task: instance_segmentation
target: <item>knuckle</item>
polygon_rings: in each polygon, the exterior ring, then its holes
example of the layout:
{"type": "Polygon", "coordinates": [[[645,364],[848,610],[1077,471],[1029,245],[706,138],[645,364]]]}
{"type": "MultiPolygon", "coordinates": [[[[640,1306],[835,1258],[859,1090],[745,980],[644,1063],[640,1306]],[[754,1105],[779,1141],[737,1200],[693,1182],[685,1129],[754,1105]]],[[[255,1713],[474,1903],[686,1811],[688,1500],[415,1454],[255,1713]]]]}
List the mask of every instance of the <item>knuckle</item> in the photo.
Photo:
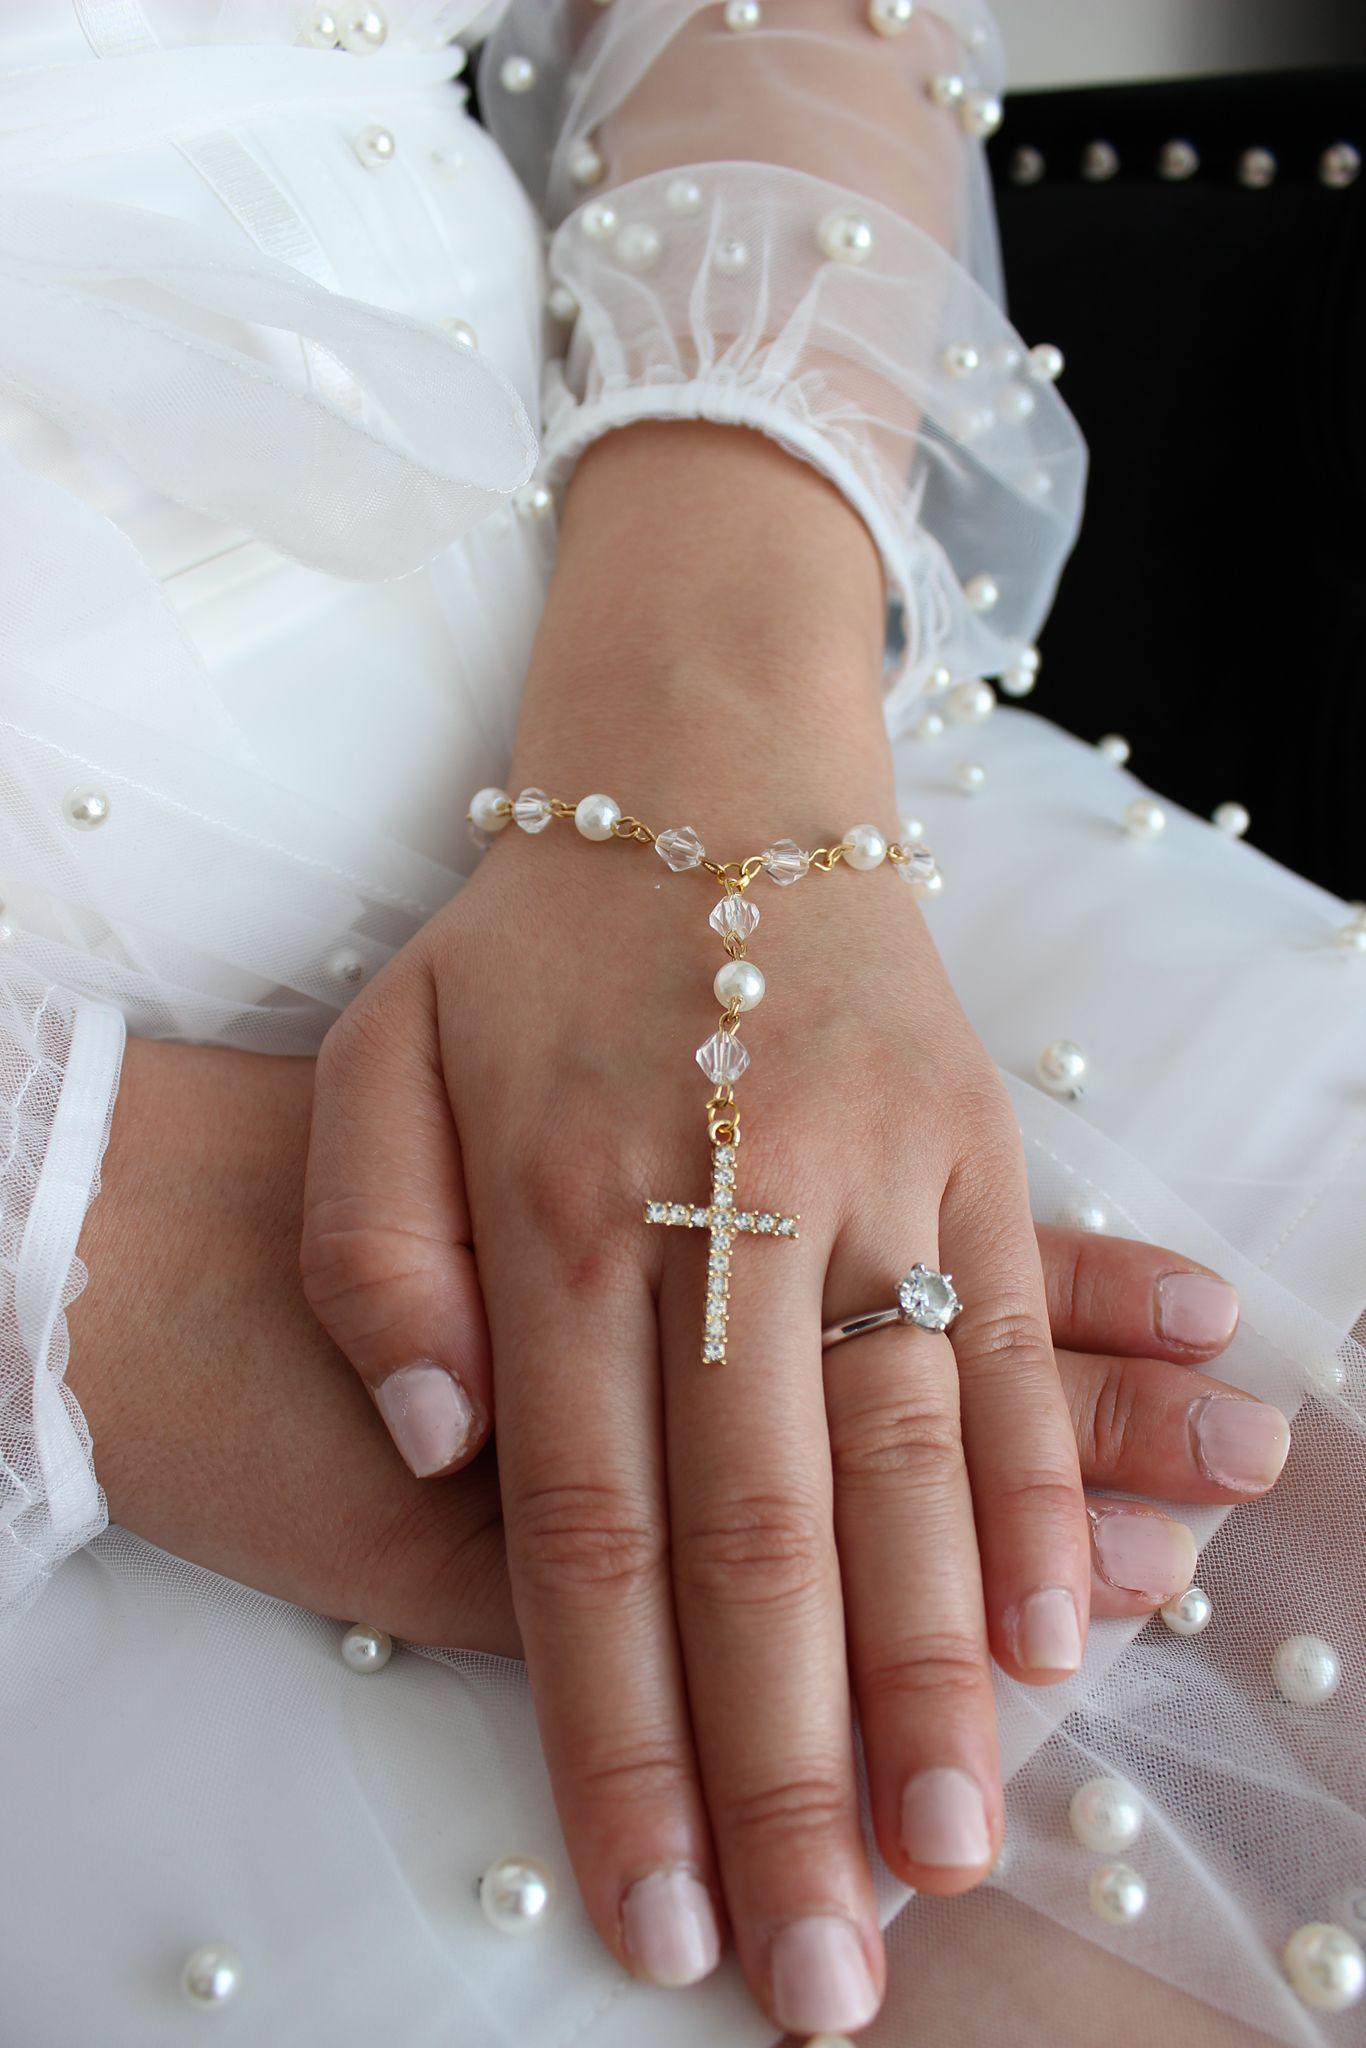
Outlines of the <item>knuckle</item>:
{"type": "Polygon", "coordinates": [[[1102,1478],[1122,1472],[1134,1446],[1141,1404],[1141,1391],[1136,1373],[1127,1361],[1112,1358],[1098,1376],[1082,1384],[1072,1404],[1075,1435],[1084,1467],[1093,1478],[1102,1478]]]}
{"type": "Polygon", "coordinates": [[[1013,1517],[1027,1517],[1030,1521],[1060,1528],[1074,1521],[1079,1527],[1084,1509],[1079,1475],[1053,1471],[1032,1471],[1026,1469],[1002,1474],[993,1483],[993,1514],[999,1507],[1013,1517]]]}
{"type": "Polygon", "coordinates": [[[648,1502],[624,1489],[598,1483],[549,1483],[522,1496],[509,1520],[518,1576],[533,1589],[558,1596],[576,1593],[589,1597],[623,1598],[657,1583],[664,1571],[665,1534],[648,1502]]]}
{"type": "Polygon", "coordinates": [[[568,1760],[582,1795],[596,1805],[638,1812],[642,1808],[673,1808],[694,1795],[688,1762],[675,1741],[666,1736],[641,1736],[633,1742],[614,1729],[609,1749],[592,1750],[568,1760]]]}
{"type": "Polygon", "coordinates": [[[964,1712],[976,1712],[990,1696],[990,1678],[985,1644],[966,1635],[920,1636],[875,1658],[860,1678],[859,1690],[864,1699],[910,1707],[927,1719],[962,1718],[964,1712]]]}
{"type": "Polygon", "coordinates": [[[314,1200],[305,1212],[300,1240],[299,1264],[305,1298],[319,1319],[348,1342],[370,1338],[391,1328],[401,1317],[411,1288],[420,1283],[436,1254],[435,1248],[399,1225],[385,1222],[367,1195],[346,1193],[314,1200]]]}
{"type": "Polygon", "coordinates": [[[758,1605],[796,1601],[824,1586],[830,1570],[829,1545],[817,1515],[795,1500],[776,1496],[748,1495],[713,1504],[705,1517],[675,1532],[673,1561],[675,1578],[681,1589],[706,1599],[758,1605]]]}
{"type": "Polygon", "coordinates": [[[854,1809],[850,1787],[844,1775],[834,1766],[778,1778],[747,1790],[731,1793],[725,1804],[723,1826],[744,1851],[761,1853],[779,1843],[787,1854],[796,1846],[825,1844],[849,1831],[854,1809]]]}
{"type": "Polygon", "coordinates": [[[1049,1334],[1032,1306],[1006,1299],[984,1308],[967,1307],[954,1331],[953,1343],[960,1364],[971,1368],[1008,1369],[1012,1374],[1046,1368],[1051,1377],[1054,1370],[1052,1346],[1049,1334]]]}
{"type": "Polygon", "coordinates": [[[832,1464],[837,1485],[858,1488],[890,1479],[928,1488],[944,1484],[962,1463],[962,1445],[956,1415],[950,1410],[931,1410],[910,1400],[880,1406],[858,1415],[836,1416],[831,1429],[832,1464]]]}

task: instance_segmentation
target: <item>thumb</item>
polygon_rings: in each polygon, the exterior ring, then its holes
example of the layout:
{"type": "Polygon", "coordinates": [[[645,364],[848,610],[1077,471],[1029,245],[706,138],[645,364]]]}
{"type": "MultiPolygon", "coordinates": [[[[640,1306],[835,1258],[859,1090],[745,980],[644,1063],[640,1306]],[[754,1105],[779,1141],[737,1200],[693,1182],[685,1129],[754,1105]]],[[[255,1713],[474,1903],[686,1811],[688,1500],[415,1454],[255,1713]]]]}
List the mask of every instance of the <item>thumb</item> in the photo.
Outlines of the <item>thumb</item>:
{"type": "Polygon", "coordinates": [[[301,1267],[306,1298],[328,1334],[355,1366],[406,1463],[419,1478],[456,1471],[480,1450],[490,1431],[492,1384],[488,1332],[475,1264],[458,1139],[441,1064],[434,988],[424,962],[403,957],[338,1017],[318,1057],[304,1204],[301,1267]]]}

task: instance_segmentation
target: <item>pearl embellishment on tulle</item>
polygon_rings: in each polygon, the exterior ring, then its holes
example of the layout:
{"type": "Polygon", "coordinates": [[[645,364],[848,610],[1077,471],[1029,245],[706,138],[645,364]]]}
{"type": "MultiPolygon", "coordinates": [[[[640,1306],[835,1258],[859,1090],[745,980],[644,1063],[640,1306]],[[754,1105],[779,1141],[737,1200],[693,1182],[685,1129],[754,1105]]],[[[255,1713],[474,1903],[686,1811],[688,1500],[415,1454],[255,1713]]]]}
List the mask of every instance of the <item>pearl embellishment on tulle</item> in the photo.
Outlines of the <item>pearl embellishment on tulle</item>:
{"type": "Polygon", "coordinates": [[[1165,813],[1159,804],[1149,798],[1137,798],[1127,806],[1123,815],[1123,828],[1127,835],[1136,840],[1153,840],[1165,830],[1167,821],[1165,813]]]}
{"type": "Polygon", "coordinates": [[[1078,1099],[1084,1091],[1083,1084],[1087,1069],[1087,1061],[1080,1047],[1071,1041],[1055,1040],[1046,1045],[1036,1062],[1036,1072],[1039,1079],[1049,1091],[1069,1099],[1078,1099]]]}
{"type": "Polygon", "coordinates": [[[1100,1776],[1080,1786],[1073,1795],[1069,1807],[1069,1819],[1073,1834],[1083,1848],[1113,1855],[1131,1846],[1141,1831],[1143,1820],[1143,1804],[1131,1786],[1119,1778],[1100,1776]]]}
{"type": "Polygon", "coordinates": [[[1357,2004],[1366,1990],[1366,1956],[1353,1936],[1340,1927],[1326,1923],[1309,1923],[1297,1929],[1286,1944],[1283,1959],[1287,1979],[1304,2003],[1314,2009],[1329,2012],[1342,2012],[1357,2004]]]}
{"type": "Polygon", "coordinates": [[[384,1631],[367,1624],[353,1624],[344,1633],[341,1643],[341,1658],[350,1670],[362,1674],[370,1674],[383,1669],[390,1661],[392,1654],[392,1638],[384,1631]]]}
{"type": "Polygon", "coordinates": [[[1138,1919],[1147,1905],[1147,1887],[1143,1878],[1132,1867],[1122,1863],[1111,1863],[1103,1866],[1092,1874],[1089,1885],[1089,1898],[1093,1912],[1109,1925],[1118,1927],[1128,1925],[1138,1919]]]}
{"type": "Polygon", "coordinates": [[[528,1856],[507,1855],[490,1864],[479,1880],[478,1893],[481,1908],[490,1925],[500,1932],[516,1936],[528,1934],[538,1928],[547,1916],[553,1902],[554,1880],[545,1865],[528,1856]]]}
{"type": "Polygon", "coordinates": [[[1191,1637],[1203,1631],[1213,1616],[1213,1604],[1208,1594],[1198,1585],[1192,1584],[1184,1593],[1160,1608],[1161,1620],[1170,1631],[1180,1636],[1191,1637]]]}
{"type": "Polygon", "coordinates": [[[537,82],[537,69],[533,61],[522,55],[512,55],[504,60],[499,75],[501,85],[509,94],[520,95],[533,90],[537,82]]]}
{"type": "Polygon", "coordinates": [[[104,792],[92,788],[70,792],[64,801],[63,810],[68,823],[79,830],[92,830],[104,825],[110,814],[110,800],[104,792]]]}
{"type": "Polygon", "coordinates": [[[1310,1706],[1325,1703],[1337,1690],[1341,1677],[1341,1666],[1338,1653],[1330,1643],[1315,1635],[1304,1634],[1291,1637],[1278,1645],[1273,1660],[1274,1683],[1282,1698],[1292,1704],[1310,1706]]]}
{"type": "Polygon", "coordinates": [[[187,1958],[182,1970],[182,1985],[187,1996],[196,2005],[207,2008],[220,2007],[235,1996],[240,1987],[242,1968],[240,1960],[232,1950],[220,1944],[207,1944],[194,1950],[187,1958]]]}

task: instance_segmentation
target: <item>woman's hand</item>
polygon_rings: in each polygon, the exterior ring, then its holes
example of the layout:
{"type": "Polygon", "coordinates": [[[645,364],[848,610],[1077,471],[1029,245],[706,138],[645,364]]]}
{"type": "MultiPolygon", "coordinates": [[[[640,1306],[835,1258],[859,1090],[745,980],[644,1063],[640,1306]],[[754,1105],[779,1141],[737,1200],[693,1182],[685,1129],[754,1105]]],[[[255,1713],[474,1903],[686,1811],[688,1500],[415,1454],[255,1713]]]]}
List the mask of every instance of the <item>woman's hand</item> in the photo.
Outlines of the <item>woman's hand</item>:
{"type": "MultiPolygon", "coordinates": [[[[371,1402],[302,1299],[295,1266],[314,1063],[130,1040],[101,1190],[81,1242],[91,1281],[71,1311],[73,1347],[69,1378],[90,1424],[113,1519],[175,1554],[340,1620],[363,1619],[417,1644],[521,1655],[507,1579],[496,1471],[491,1452],[442,1485],[419,1484],[397,1459],[371,1402]]],[[[1197,1447],[1201,1420],[1222,1403],[1215,1436],[1228,1440],[1229,1398],[1254,1441],[1276,1442],[1276,1413],[1187,1368],[1219,1347],[1174,1342],[1166,1300],[1191,1277],[1198,1295],[1221,1284],[1157,1248],[1045,1229],[1038,1233],[1059,1365],[1088,1485],[1106,1489],[1107,1558],[1093,1543],[1092,1613],[1133,1616],[1148,1611],[1184,1578],[1191,1539],[1183,1526],[1115,1494],[1219,1503],[1263,1491],[1271,1469],[1221,1485],[1197,1447]]]]}
{"type": "MultiPolygon", "coordinates": [[[[914,904],[891,872],[823,876],[761,898],[769,998],[745,1029],[756,1063],[743,1088],[742,1199],[803,1215],[797,1243],[738,1242],[724,1371],[700,1362],[705,1239],[641,1227],[646,1197],[703,1201],[709,1170],[692,1049],[714,1024],[708,889],[698,876],[670,877],[635,846],[586,847],[563,825],[535,844],[510,831],[472,884],[377,979],[330,1033],[321,1058],[303,1250],[309,1297],[421,1469],[454,1465],[477,1440],[490,1406],[487,1354],[469,1319],[477,1269],[497,1363],[499,1459],[513,1596],[565,1833],[591,1915],[612,1950],[644,1976],[681,1984],[713,1967],[723,1896],[749,1982],[776,2023],[802,2031],[863,2025],[881,1998],[882,1961],[855,1791],[850,1689],[858,1704],[878,1843],[891,1868],[917,1889],[952,1893],[983,1877],[1002,1839],[988,1653],[1024,1683],[1054,1682],[1081,1662],[1091,1560],[1073,1430],[1057,1374],[1015,1125],[992,1065],[960,1012],[914,904]],[[966,1306],[952,1339],[898,1327],[821,1355],[820,1324],[880,1303],[915,1260],[952,1270],[966,1306]]],[[[881,593],[864,532],[822,482],[742,434],[656,428],[613,437],[579,471],[510,781],[610,791],[657,825],[693,821],[726,857],[788,834],[811,846],[866,817],[890,826],[894,800],[876,693],[881,593]]],[[[1190,1568],[1190,1553],[1169,1560],[1169,1592],[1190,1568]]]]}

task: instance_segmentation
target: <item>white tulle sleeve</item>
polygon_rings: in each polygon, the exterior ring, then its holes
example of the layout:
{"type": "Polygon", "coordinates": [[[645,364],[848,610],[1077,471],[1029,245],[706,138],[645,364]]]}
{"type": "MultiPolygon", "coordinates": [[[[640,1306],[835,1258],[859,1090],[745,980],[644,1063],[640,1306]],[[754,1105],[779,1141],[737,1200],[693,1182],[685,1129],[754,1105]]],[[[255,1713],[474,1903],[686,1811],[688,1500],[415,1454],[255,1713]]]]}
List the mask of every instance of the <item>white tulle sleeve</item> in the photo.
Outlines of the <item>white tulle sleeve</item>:
{"type": "Polygon", "coordinates": [[[1007,322],[981,138],[999,122],[1000,44],[981,0],[942,0],[935,11],[885,0],[614,0],[512,0],[484,54],[483,93],[491,125],[551,226],[549,308],[565,329],[565,355],[550,363],[544,407],[544,470],[557,483],[586,445],[612,427],[650,416],[738,422],[770,434],[831,478],[867,522],[883,560],[901,643],[893,710],[950,678],[1009,673],[1040,627],[1080,517],[1085,446],[1054,385],[1061,357],[1047,344],[1031,349],[1007,322]]]}
{"type": "Polygon", "coordinates": [[[13,1605],[36,1592],[59,1563],[106,1526],[105,1500],[95,1478],[90,1437],[79,1407],[64,1383],[69,1347],[65,1310],[85,1286],[85,1270],[75,1251],[89,1203],[97,1193],[124,1045],[124,1018],[111,1007],[70,996],[27,968],[0,966],[0,1608],[13,1605]]]}

